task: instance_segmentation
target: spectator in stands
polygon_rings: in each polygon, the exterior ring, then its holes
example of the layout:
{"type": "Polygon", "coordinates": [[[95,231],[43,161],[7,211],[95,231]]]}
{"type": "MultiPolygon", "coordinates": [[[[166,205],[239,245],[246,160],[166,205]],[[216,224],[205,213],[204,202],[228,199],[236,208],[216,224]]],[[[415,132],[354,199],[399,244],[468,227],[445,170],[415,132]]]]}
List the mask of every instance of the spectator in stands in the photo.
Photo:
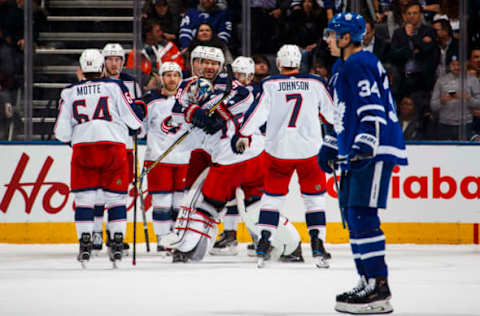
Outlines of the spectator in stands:
{"type": "Polygon", "coordinates": [[[395,30],[400,28],[404,25],[405,21],[405,12],[408,4],[410,0],[392,0],[391,9],[387,14],[387,25],[389,37],[391,40],[395,30]]]}
{"type": "Polygon", "coordinates": [[[325,11],[320,7],[315,0],[303,0],[300,6],[295,6],[287,20],[289,30],[288,31],[288,36],[289,42],[295,44],[301,48],[306,49],[310,46],[315,45],[315,46],[327,24],[325,11]]]}
{"type": "Polygon", "coordinates": [[[187,10],[181,22],[179,38],[181,53],[186,53],[191,41],[192,41],[196,34],[200,25],[204,23],[211,25],[213,29],[221,40],[228,45],[231,36],[232,26],[231,19],[228,11],[220,9],[216,4],[216,0],[200,0],[197,8],[191,8],[187,10]]]}
{"type": "MultiPolygon", "coordinates": [[[[185,1],[183,0],[167,0],[168,5],[169,9],[169,12],[174,15],[180,17],[180,14],[183,14],[185,11],[185,1]]],[[[155,0],[146,0],[143,7],[142,11],[143,13],[142,18],[146,19],[154,6],[154,4],[155,0]]]]}
{"type": "Polygon", "coordinates": [[[302,58],[300,69],[300,73],[304,73],[309,72],[312,58],[312,51],[315,49],[323,31],[327,24],[325,11],[321,8],[315,0],[302,0],[299,5],[295,6],[287,19],[288,37],[288,42],[295,44],[301,48],[302,58]]]}
{"type": "MultiPolygon", "coordinates": [[[[198,30],[195,37],[191,42],[188,48],[188,56],[195,47],[200,45],[217,47],[222,49],[224,53],[226,63],[230,63],[233,62],[232,55],[228,47],[216,34],[211,25],[207,23],[203,23],[198,26],[198,30]]],[[[186,58],[189,60],[191,58],[186,58]]]]}
{"type": "Polygon", "coordinates": [[[458,40],[459,36],[460,25],[459,16],[459,0],[440,0],[440,12],[435,15],[433,19],[434,22],[438,20],[443,19],[448,20],[451,26],[453,34],[452,36],[458,40]]]}
{"type": "Polygon", "coordinates": [[[413,98],[410,96],[406,96],[401,99],[398,107],[399,121],[401,125],[405,140],[418,140],[423,139],[422,128],[422,123],[419,119],[419,112],[416,107],[413,98]]]}
{"type": "Polygon", "coordinates": [[[439,61],[436,73],[437,77],[438,78],[446,74],[449,70],[447,66],[447,60],[451,60],[451,57],[454,55],[458,56],[459,52],[459,44],[457,39],[453,38],[453,34],[451,26],[448,20],[444,19],[440,19],[435,21],[434,21],[432,25],[436,32],[437,37],[436,37],[439,50],[439,61]]]}
{"type": "Polygon", "coordinates": [[[387,17],[391,9],[392,0],[377,0],[373,2],[373,3],[375,7],[376,15],[375,13],[377,23],[382,23],[387,17]]]}
{"type": "Polygon", "coordinates": [[[338,13],[341,13],[343,10],[343,1],[331,0],[324,0],[324,7],[326,11],[327,19],[329,22],[333,16],[338,13]]]}
{"type": "Polygon", "coordinates": [[[438,54],[436,47],[436,35],[434,29],[426,25],[422,24],[421,13],[421,7],[418,1],[412,1],[407,4],[405,14],[406,22],[404,26],[396,30],[393,35],[389,57],[395,66],[400,77],[393,82],[402,84],[402,91],[410,91],[419,89],[429,91],[432,89],[434,82],[434,74],[437,66],[438,54]]]}
{"type": "Polygon", "coordinates": [[[471,75],[467,74],[464,93],[460,90],[460,64],[457,56],[453,56],[449,62],[450,72],[439,78],[435,85],[431,100],[431,109],[438,114],[439,121],[438,132],[438,138],[442,140],[459,140],[459,128],[461,124],[465,124],[465,135],[466,139],[470,139],[472,135],[472,110],[480,110],[480,83],[478,79],[471,75]],[[462,112],[461,105],[461,98],[464,97],[465,103],[465,107],[462,112]]]}
{"type": "MultiPolygon", "coordinates": [[[[177,46],[172,42],[165,39],[159,23],[154,20],[147,21],[144,24],[142,30],[143,48],[141,52],[141,69],[145,76],[142,81],[144,83],[149,83],[143,88],[146,90],[151,90],[155,82],[159,80],[158,71],[162,63],[168,61],[176,62],[184,70],[184,61],[177,46]]],[[[134,51],[132,50],[129,54],[124,68],[134,68],[134,51]]]]}
{"type": "MultiPolygon", "coordinates": [[[[468,73],[475,77],[480,81],[480,46],[478,47],[474,47],[474,48],[470,50],[468,68],[468,73]]],[[[473,110],[472,113],[473,117],[472,128],[474,133],[480,135],[480,110],[473,110]]]]}
{"type": "Polygon", "coordinates": [[[180,18],[178,14],[174,14],[170,12],[169,4],[168,4],[167,0],[153,0],[152,5],[145,15],[145,18],[156,20],[160,25],[163,31],[163,35],[166,40],[176,41],[179,32],[180,22],[180,18]]]}
{"type": "Polygon", "coordinates": [[[435,14],[436,14],[440,12],[440,0],[422,0],[418,1],[420,2],[423,14],[425,20],[429,25],[432,21],[435,14]]]}
{"type": "Polygon", "coordinates": [[[387,55],[389,51],[389,45],[386,40],[381,37],[376,35],[375,26],[372,20],[366,18],[366,32],[362,43],[363,49],[371,52],[376,55],[378,59],[384,63],[386,60],[387,55]]]}
{"type": "Polygon", "coordinates": [[[291,0],[251,0],[251,33],[252,51],[256,53],[269,54],[277,53],[276,52],[284,41],[285,26],[283,22],[286,12],[291,4],[291,0]]]}

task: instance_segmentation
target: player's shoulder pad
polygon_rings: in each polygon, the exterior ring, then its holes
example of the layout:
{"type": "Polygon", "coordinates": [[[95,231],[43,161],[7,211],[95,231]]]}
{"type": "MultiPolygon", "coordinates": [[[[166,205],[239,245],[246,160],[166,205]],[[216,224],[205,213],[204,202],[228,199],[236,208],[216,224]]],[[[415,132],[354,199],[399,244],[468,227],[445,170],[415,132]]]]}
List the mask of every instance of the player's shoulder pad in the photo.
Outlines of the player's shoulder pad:
{"type": "Polygon", "coordinates": [[[164,96],[160,91],[156,90],[151,90],[142,97],[142,99],[147,105],[152,102],[156,100],[163,99],[167,99],[167,96],[164,96]]]}
{"type": "Polygon", "coordinates": [[[123,72],[121,73],[120,74],[120,78],[118,78],[122,81],[131,81],[135,82],[136,81],[134,77],[127,73],[123,72]]]}

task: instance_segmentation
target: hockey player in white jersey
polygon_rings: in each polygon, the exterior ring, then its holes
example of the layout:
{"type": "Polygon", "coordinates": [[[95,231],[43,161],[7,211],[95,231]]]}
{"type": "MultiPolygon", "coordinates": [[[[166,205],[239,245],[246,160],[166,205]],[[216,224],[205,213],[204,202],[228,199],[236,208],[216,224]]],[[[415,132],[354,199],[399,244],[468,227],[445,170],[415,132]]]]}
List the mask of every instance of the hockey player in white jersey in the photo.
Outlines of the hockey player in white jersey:
{"type": "MultiPolygon", "coordinates": [[[[148,190],[152,197],[153,210],[152,215],[154,231],[157,238],[157,251],[162,252],[166,251],[165,245],[161,244],[162,238],[172,231],[172,224],[176,219],[184,194],[186,176],[190,152],[189,148],[185,148],[185,144],[180,143],[159,163],[147,174],[148,190]]],[[[147,168],[153,164],[157,158],[163,154],[185,131],[185,124],[174,124],[172,118],[172,108],[175,102],[175,96],[182,77],[182,72],[180,66],[173,62],[166,62],[161,65],[159,73],[162,86],[161,90],[151,90],[143,99],[149,110],[144,122],[144,128],[147,138],[144,167],[147,168]]]]}
{"type": "Polygon", "coordinates": [[[83,265],[90,259],[94,218],[94,210],[96,191],[100,187],[104,192],[105,204],[109,211],[109,226],[112,236],[112,242],[109,248],[109,258],[114,264],[122,258],[123,240],[126,230],[126,201],[128,185],[128,163],[126,159],[126,144],[129,138],[129,129],[136,130],[142,127],[141,114],[136,114],[133,100],[128,90],[122,82],[117,80],[101,78],[105,59],[97,49],[86,49],[80,57],[80,66],[87,79],[69,86],[61,92],[60,108],[55,128],[56,138],[72,145],[73,150],[71,166],[71,190],[75,195],[75,220],[78,238],[80,242],[79,254],[77,258],[83,265]]]}
{"type": "Polygon", "coordinates": [[[282,74],[268,77],[262,81],[262,91],[259,97],[248,111],[242,126],[239,131],[232,140],[232,148],[235,152],[242,153],[249,145],[252,134],[263,124],[267,121],[266,134],[266,166],[265,193],[262,198],[262,203],[258,224],[261,228],[261,238],[257,247],[257,255],[259,259],[259,267],[263,266],[264,259],[268,257],[271,250],[271,243],[274,238],[279,222],[280,215],[279,211],[288,192],[288,186],[293,172],[297,171],[300,187],[306,210],[306,222],[310,237],[313,256],[318,258],[317,267],[329,267],[328,260],[331,256],[324,248],[326,233],[325,204],[326,178],[324,173],[318,166],[316,159],[320,146],[319,141],[321,134],[319,114],[330,116],[324,109],[331,111],[332,101],[320,78],[314,75],[298,73],[301,57],[299,48],[294,45],[283,45],[277,53],[277,66],[282,74]]]}
{"type": "Polygon", "coordinates": [[[365,22],[362,16],[355,13],[346,12],[334,16],[327,26],[341,51],[341,58],[334,66],[331,82],[335,100],[333,129],[328,129],[318,158],[321,168],[327,172],[331,172],[340,158],[342,171],[339,199],[342,215],[346,219],[354,261],[359,278],[358,284],[351,290],[337,295],[335,309],[340,312],[355,314],[378,314],[391,313],[393,309],[390,303],[391,294],[388,283],[388,270],[385,261],[385,237],[380,227],[379,208],[386,208],[391,174],[394,165],[407,165],[407,159],[401,126],[399,124],[387,74],[383,66],[376,56],[370,52],[362,50],[362,42],[365,31],[365,22]]]}
{"type": "MultiPolygon", "coordinates": [[[[238,253],[237,246],[237,226],[239,217],[239,212],[237,203],[238,197],[227,204],[226,213],[223,219],[224,230],[209,253],[213,255],[235,255],[238,253]]],[[[281,233],[277,236],[276,244],[278,252],[275,257],[284,262],[302,262],[303,258],[301,249],[300,236],[295,228],[287,218],[282,218],[280,226],[281,233]]],[[[232,64],[233,73],[236,80],[253,93],[252,88],[250,84],[254,74],[254,62],[250,57],[238,56],[232,64]]],[[[246,210],[242,214],[243,219],[254,242],[258,242],[258,233],[255,225],[258,217],[259,207],[259,202],[261,195],[257,193],[255,196],[240,202],[246,210]]],[[[264,149],[264,136],[258,131],[255,136],[256,146],[249,147],[245,155],[242,159],[248,160],[251,151],[255,156],[260,149],[264,149]]],[[[258,179],[257,183],[262,183],[262,192],[263,190],[263,179],[264,175],[263,172],[254,176],[258,179]]],[[[254,252],[255,244],[250,245],[254,252]]],[[[228,143],[226,145],[228,149],[228,143]]]]}
{"type": "MultiPolygon", "coordinates": [[[[104,77],[122,81],[129,91],[131,96],[137,99],[141,97],[141,91],[140,87],[133,77],[123,72],[122,73],[125,57],[125,53],[122,46],[117,43],[107,43],[101,52],[104,57],[104,77]]],[[[93,236],[93,250],[101,250],[103,243],[103,218],[105,206],[102,190],[98,188],[95,206],[95,219],[93,236]]],[[[134,166],[133,141],[131,137],[127,142],[126,146],[127,152],[127,160],[129,164],[129,182],[133,181],[134,174],[133,170],[134,166]]],[[[126,242],[124,246],[125,253],[127,253],[129,246],[126,242]]],[[[107,235],[107,241],[112,236],[107,235]]],[[[108,226],[107,228],[107,234],[109,231],[108,226]]]]}

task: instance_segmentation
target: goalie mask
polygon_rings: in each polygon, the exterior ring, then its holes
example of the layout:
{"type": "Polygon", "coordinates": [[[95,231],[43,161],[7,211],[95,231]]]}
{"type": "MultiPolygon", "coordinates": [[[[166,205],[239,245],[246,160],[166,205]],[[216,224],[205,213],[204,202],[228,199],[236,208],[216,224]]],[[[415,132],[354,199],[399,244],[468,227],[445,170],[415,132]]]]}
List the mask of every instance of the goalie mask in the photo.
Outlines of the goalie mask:
{"type": "Polygon", "coordinates": [[[290,45],[286,44],[281,47],[277,53],[276,62],[278,68],[282,67],[293,68],[298,68],[300,67],[301,57],[301,53],[299,48],[295,45],[290,45]]]}
{"type": "Polygon", "coordinates": [[[98,49],[85,49],[82,53],[79,60],[81,69],[83,73],[101,73],[103,70],[104,62],[104,58],[103,56],[98,49]]]}

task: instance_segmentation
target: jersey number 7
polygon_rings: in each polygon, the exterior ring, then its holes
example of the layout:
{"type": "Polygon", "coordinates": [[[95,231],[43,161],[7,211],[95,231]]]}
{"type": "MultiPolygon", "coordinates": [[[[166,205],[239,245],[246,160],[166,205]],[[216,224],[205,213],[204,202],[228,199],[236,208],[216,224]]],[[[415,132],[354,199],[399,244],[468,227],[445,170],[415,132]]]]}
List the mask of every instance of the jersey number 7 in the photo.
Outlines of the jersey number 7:
{"type": "Polygon", "coordinates": [[[301,107],[303,100],[303,99],[302,95],[297,93],[298,94],[287,94],[286,97],[286,101],[288,102],[295,99],[295,103],[288,125],[288,127],[296,128],[296,123],[301,107]]]}
{"type": "MultiPolygon", "coordinates": [[[[108,97],[100,97],[94,112],[92,119],[111,121],[111,116],[108,109],[108,97]]],[[[77,100],[73,102],[73,115],[79,124],[81,124],[89,121],[90,119],[87,114],[83,114],[79,112],[79,107],[86,107],[86,103],[85,99],[80,99],[82,100],[77,100]]]]}

